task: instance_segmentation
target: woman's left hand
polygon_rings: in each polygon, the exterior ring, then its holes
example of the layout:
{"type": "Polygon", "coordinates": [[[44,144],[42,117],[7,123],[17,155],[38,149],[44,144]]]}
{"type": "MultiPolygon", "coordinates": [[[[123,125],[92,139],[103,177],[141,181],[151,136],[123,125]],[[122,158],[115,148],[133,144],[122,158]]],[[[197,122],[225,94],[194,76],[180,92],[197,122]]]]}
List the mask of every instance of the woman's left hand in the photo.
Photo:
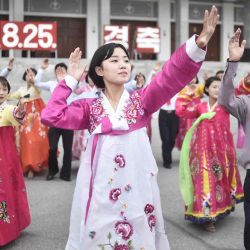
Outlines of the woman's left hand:
{"type": "Polygon", "coordinates": [[[203,22],[203,28],[201,33],[198,38],[196,42],[198,47],[200,48],[204,48],[207,45],[211,38],[214,33],[217,23],[219,19],[218,11],[216,7],[214,6],[213,5],[209,14],[208,10],[205,10],[203,22]]]}

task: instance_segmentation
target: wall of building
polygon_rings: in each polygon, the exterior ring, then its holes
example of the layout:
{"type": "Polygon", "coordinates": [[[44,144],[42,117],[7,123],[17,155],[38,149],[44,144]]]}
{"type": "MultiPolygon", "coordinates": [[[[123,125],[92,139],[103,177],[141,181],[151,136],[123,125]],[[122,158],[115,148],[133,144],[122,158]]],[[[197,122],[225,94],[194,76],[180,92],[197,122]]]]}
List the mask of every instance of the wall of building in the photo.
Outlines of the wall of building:
{"type": "MultiPolygon", "coordinates": [[[[159,26],[161,31],[161,50],[156,59],[161,60],[170,56],[172,50],[183,42],[191,35],[198,32],[202,25],[203,14],[205,9],[210,9],[213,3],[217,5],[221,16],[218,27],[218,31],[211,42],[207,60],[225,61],[227,54],[227,43],[228,39],[237,25],[243,27],[244,15],[243,1],[219,1],[208,0],[204,1],[192,0],[136,0],[132,1],[128,0],[74,0],[70,1],[66,0],[46,0],[42,1],[38,0],[0,0],[0,19],[5,18],[9,13],[9,20],[38,20],[51,18],[58,21],[59,25],[64,26],[58,29],[60,44],[60,51],[56,54],[60,57],[67,57],[70,50],[78,44],[82,49],[86,58],[91,58],[96,48],[103,43],[103,27],[105,24],[118,23],[137,23],[147,22],[159,26]],[[71,27],[76,27],[77,31],[71,27]]],[[[21,56],[20,51],[10,51],[10,55],[21,56]]],[[[32,53],[42,57],[46,55],[39,52],[40,53],[32,53]]]]}

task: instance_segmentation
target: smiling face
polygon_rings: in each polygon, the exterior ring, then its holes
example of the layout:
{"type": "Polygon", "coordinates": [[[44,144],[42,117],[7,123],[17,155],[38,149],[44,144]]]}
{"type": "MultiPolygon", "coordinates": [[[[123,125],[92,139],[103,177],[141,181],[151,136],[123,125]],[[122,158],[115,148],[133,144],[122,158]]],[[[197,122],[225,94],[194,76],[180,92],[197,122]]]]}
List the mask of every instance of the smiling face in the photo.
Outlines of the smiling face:
{"type": "Polygon", "coordinates": [[[4,83],[3,85],[0,81],[0,104],[1,104],[7,100],[7,97],[9,92],[8,88],[4,83]]]}
{"type": "Polygon", "coordinates": [[[103,61],[101,66],[97,66],[95,69],[97,74],[98,75],[102,77],[105,84],[105,86],[110,85],[122,85],[129,81],[131,72],[131,65],[129,59],[127,55],[123,49],[119,47],[115,48],[113,53],[111,57],[103,61]]]}
{"type": "Polygon", "coordinates": [[[208,88],[206,88],[207,93],[208,91],[209,98],[211,98],[217,100],[219,95],[219,89],[221,81],[216,80],[212,82],[208,88]]]}

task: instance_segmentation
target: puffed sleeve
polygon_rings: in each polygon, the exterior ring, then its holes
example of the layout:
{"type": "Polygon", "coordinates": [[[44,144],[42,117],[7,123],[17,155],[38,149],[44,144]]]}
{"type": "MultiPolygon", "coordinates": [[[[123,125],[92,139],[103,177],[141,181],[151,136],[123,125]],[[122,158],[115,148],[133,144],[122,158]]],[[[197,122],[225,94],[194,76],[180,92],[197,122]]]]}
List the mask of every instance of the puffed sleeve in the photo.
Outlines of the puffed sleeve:
{"type": "Polygon", "coordinates": [[[67,75],[64,81],[63,79],[58,86],[54,89],[52,96],[47,105],[43,110],[41,115],[43,123],[51,127],[55,127],[74,130],[87,129],[89,126],[89,105],[85,99],[82,99],[74,101],[68,106],[66,101],[72,92],[72,84],[73,78],[67,75]]]}

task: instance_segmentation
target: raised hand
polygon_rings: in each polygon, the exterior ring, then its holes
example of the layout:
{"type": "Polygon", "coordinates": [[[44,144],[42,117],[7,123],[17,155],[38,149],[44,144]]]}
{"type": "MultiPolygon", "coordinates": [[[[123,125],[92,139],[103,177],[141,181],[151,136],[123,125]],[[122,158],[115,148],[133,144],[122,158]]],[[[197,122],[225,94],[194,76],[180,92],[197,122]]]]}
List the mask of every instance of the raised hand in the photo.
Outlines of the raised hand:
{"type": "Polygon", "coordinates": [[[10,72],[13,68],[14,60],[14,58],[10,58],[12,59],[9,59],[8,66],[9,67],[7,67],[10,72]]]}
{"type": "Polygon", "coordinates": [[[68,74],[75,78],[78,81],[80,81],[81,77],[84,72],[84,66],[83,68],[80,64],[80,60],[82,55],[82,52],[78,46],[71,54],[70,54],[68,66],[68,74]]]}
{"type": "Polygon", "coordinates": [[[241,58],[244,52],[245,47],[246,43],[246,39],[245,41],[244,39],[240,45],[240,40],[241,30],[242,29],[238,28],[231,38],[230,38],[228,47],[229,53],[229,60],[232,61],[239,61],[241,58]]]}
{"type": "Polygon", "coordinates": [[[49,65],[49,60],[50,59],[46,58],[42,61],[41,67],[43,70],[47,69],[49,65]]]}
{"type": "Polygon", "coordinates": [[[202,48],[206,46],[214,33],[217,23],[219,19],[218,11],[216,7],[214,6],[213,5],[209,14],[208,10],[205,10],[203,22],[203,28],[196,42],[198,46],[198,47],[202,48]]]}

